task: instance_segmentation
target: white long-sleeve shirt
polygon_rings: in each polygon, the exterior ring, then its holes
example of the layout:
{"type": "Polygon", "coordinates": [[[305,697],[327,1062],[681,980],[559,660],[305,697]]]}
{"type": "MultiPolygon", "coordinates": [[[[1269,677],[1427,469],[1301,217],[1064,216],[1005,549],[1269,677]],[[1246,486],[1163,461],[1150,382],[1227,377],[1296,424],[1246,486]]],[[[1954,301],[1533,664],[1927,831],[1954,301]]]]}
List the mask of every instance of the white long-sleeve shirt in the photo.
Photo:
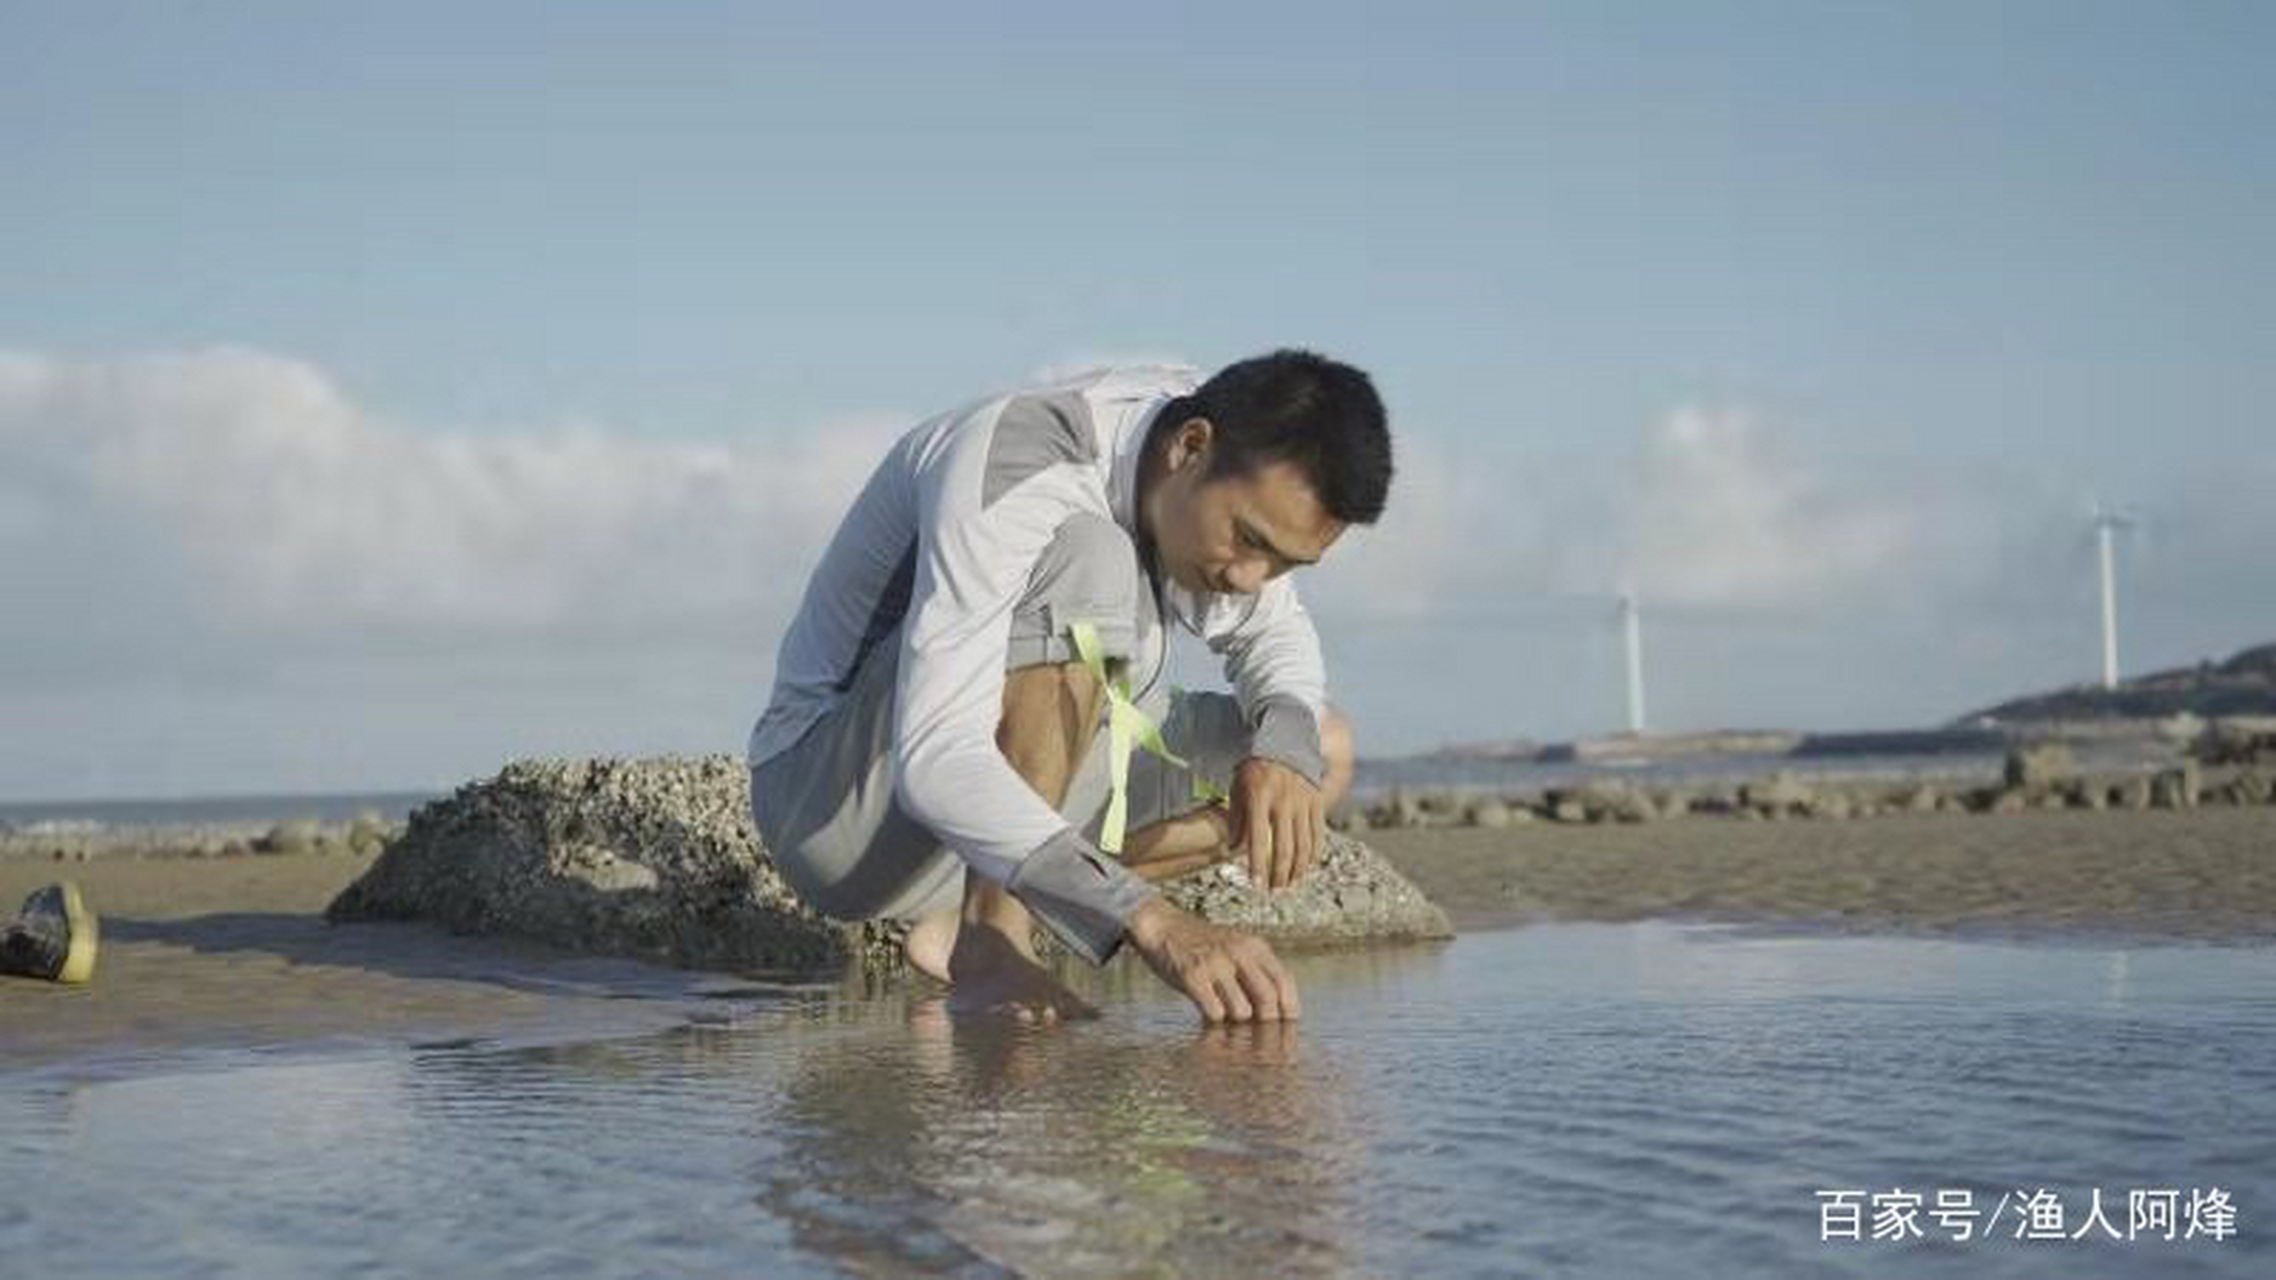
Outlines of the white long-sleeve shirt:
{"type": "MultiPolygon", "coordinates": [[[[838,701],[870,646],[899,640],[894,732],[897,795],[907,813],[931,829],[978,874],[1016,886],[1015,871],[1041,851],[1081,841],[1063,817],[1017,774],[996,744],[1012,616],[1037,559],[1062,523],[1080,512],[1110,517],[1137,539],[1136,480],[1147,433],[1162,406],[1199,385],[1196,370],[1171,365],[1105,368],[1002,395],[926,420],[899,439],[869,479],[823,555],[780,647],[772,697],[750,735],[747,756],[754,767],[791,746],[838,701]]],[[[1253,595],[1191,593],[1171,582],[1156,584],[1171,615],[1220,654],[1240,705],[1258,730],[1255,750],[1319,778],[1325,678],[1318,638],[1289,578],[1281,576],[1253,595]]],[[[1156,686],[1167,657],[1167,634],[1152,634],[1149,610],[1134,644],[1132,687],[1156,686]]]]}

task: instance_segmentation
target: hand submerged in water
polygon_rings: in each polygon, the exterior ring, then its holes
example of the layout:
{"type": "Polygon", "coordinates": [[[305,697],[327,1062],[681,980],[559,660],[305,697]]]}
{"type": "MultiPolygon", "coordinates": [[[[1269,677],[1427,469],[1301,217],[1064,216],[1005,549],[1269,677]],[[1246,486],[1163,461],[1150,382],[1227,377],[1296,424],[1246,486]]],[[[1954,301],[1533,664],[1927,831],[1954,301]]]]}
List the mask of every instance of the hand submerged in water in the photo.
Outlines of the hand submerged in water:
{"type": "Polygon", "coordinates": [[[1127,936],[1158,977],[1192,1001],[1207,1022],[1275,1021],[1299,1017],[1300,1003],[1293,980],[1269,945],[1251,933],[1208,923],[1156,896],[1130,918],[1127,936]]]}

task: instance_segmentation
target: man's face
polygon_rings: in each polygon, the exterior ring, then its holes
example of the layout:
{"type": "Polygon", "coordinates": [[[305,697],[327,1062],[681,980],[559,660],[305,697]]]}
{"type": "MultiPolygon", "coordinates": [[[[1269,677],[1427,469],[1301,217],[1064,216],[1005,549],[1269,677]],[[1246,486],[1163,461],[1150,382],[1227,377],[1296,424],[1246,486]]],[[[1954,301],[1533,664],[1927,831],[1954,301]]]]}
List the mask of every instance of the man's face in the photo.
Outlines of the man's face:
{"type": "Polygon", "coordinates": [[[1207,423],[1196,420],[1173,441],[1167,459],[1169,466],[1152,499],[1154,541],[1164,572],[1179,585],[1194,592],[1253,593],[1293,567],[1317,561],[1342,533],[1343,525],[1327,514],[1310,483],[1293,462],[1268,462],[1247,473],[1204,479],[1209,457],[1207,423]]]}

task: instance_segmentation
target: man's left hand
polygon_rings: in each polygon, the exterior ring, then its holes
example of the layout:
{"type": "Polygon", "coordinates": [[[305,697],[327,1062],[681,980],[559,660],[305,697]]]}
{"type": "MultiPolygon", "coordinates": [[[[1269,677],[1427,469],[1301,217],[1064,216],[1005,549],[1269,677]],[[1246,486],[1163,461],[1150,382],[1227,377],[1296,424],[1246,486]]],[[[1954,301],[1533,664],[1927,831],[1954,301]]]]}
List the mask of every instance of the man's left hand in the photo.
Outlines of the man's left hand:
{"type": "Polygon", "coordinates": [[[1236,768],[1228,806],[1234,849],[1245,851],[1252,884],[1275,890],[1291,886],[1309,872],[1317,860],[1324,822],[1320,790],[1296,770],[1267,758],[1249,757],[1236,768]]]}

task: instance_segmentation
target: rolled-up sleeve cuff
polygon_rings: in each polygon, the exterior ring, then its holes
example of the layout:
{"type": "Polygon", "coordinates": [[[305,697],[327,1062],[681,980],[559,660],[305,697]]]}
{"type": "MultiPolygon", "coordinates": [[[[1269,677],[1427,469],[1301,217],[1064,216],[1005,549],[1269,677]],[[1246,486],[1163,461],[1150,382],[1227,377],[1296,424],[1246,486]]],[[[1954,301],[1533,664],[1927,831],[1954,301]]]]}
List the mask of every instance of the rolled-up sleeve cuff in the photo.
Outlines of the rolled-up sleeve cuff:
{"type": "Polygon", "coordinates": [[[1135,653],[1136,631],[1129,619],[1104,612],[1069,613],[1047,605],[1039,611],[1016,613],[1007,643],[1006,671],[1037,665],[1074,663],[1080,659],[1070,636],[1070,626],[1085,621],[1096,628],[1103,656],[1110,661],[1126,661],[1135,653]]]}
{"type": "Polygon", "coordinates": [[[1085,840],[1071,827],[1051,838],[1015,866],[1005,885],[1064,945],[1093,964],[1104,964],[1121,944],[1130,915],[1157,895],[1157,890],[1085,840]]]}
{"type": "Polygon", "coordinates": [[[1318,718],[1310,707],[1295,698],[1275,697],[1261,702],[1250,751],[1250,755],[1278,762],[1302,774],[1317,787],[1322,785],[1327,770],[1318,718]]]}

